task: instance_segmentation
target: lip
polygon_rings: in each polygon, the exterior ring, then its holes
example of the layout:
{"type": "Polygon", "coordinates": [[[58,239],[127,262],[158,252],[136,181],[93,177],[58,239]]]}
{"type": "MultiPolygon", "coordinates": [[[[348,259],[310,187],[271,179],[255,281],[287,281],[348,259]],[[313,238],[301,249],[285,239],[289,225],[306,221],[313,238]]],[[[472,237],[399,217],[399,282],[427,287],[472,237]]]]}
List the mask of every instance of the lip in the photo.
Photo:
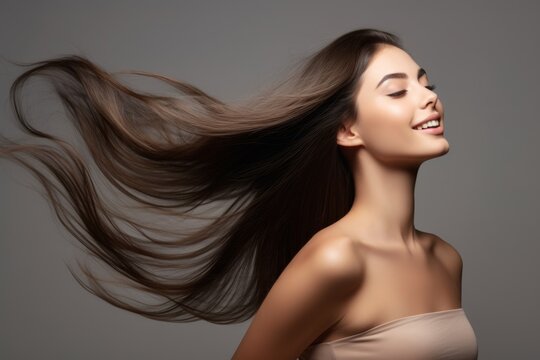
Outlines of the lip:
{"type": "Polygon", "coordinates": [[[437,112],[436,112],[432,114],[425,119],[419,122],[412,126],[413,130],[414,129],[420,125],[424,125],[423,124],[429,121],[438,119],[440,122],[441,123],[442,123],[440,114],[437,112]]]}
{"type": "Polygon", "coordinates": [[[437,135],[445,133],[444,132],[444,125],[442,120],[439,120],[440,124],[439,126],[434,128],[429,128],[420,130],[412,129],[415,130],[418,132],[437,135]]]}

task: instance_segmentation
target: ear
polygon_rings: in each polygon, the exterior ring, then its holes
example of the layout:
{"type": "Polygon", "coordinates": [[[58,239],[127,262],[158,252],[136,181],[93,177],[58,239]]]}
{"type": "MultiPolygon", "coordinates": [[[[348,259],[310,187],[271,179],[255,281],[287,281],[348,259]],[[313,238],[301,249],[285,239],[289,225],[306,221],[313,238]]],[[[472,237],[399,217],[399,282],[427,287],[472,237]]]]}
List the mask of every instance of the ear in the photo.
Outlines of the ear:
{"type": "Polygon", "coordinates": [[[337,144],[340,145],[349,147],[350,146],[356,146],[363,145],[363,141],[358,130],[358,126],[357,122],[353,119],[349,119],[342,122],[338,130],[337,137],[337,144]]]}

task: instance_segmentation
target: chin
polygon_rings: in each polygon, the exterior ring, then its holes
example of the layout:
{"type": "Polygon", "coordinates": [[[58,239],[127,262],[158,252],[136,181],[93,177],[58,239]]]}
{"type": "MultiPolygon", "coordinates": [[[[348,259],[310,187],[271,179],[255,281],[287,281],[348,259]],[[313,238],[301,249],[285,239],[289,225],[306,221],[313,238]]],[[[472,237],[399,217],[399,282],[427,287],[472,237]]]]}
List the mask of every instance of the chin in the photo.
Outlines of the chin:
{"type": "Polygon", "coordinates": [[[448,141],[444,138],[442,138],[440,143],[436,146],[432,146],[434,147],[433,151],[435,152],[433,154],[435,158],[436,157],[441,156],[449,152],[450,148],[448,141]]]}
{"type": "Polygon", "coordinates": [[[450,149],[449,146],[447,146],[437,151],[432,153],[426,160],[432,159],[433,158],[437,158],[443,156],[448,153],[450,149]]]}
{"type": "Polygon", "coordinates": [[[445,141],[445,145],[441,151],[441,155],[443,155],[449,152],[450,150],[450,146],[448,142],[449,141],[445,141]]]}
{"type": "Polygon", "coordinates": [[[424,155],[420,157],[421,159],[419,162],[419,164],[429,160],[438,158],[448,153],[450,149],[448,145],[443,147],[438,148],[440,149],[433,149],[432,151],[424,153],[424,155]]]}

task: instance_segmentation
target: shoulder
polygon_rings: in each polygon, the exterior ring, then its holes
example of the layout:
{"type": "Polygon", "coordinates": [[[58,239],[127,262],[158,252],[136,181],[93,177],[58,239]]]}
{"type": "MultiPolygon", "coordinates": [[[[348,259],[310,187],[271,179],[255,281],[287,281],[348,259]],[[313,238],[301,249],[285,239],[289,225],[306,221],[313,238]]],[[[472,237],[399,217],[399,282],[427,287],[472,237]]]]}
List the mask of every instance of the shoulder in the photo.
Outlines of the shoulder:
{"type": "Polygon", "coordinates": [[[359,286],[362,279],[363,271],[363,264],[358,250],[351,239],[347,237],[330,233],[319,232],[313,236],[307,244],[301,249],[284,270],[281,275],[282,280],[303,277],[305,284],[310,286],[312,291],[316,291],[320,295],[328,291],[328,296],[336,297],[348,295],[359,286]]]}
{"type": "Polygon", "coordinates": [[[291,262],[291,267],[303,267],[320,275],[322,280],[334,282],[337,281],[345,285],[356,286],[360,280],[363,270],[363,263],[358,250],[352,240],[345,236],[336,235],[320,232],[313,236],[309,243],[297,254],[297,258],[294,259],[296,263],[291,262]]]}
{"type": "Polygon", "coordinates": [[[325,236],[321,233],[315,235],[290,262],[280,275],[267,295],[253,319],[233,358],[234,359],[261,359],[296,358],[324,331],[342,318],[345,306],[359,285],[362,267],[355,253],[353,243],[344,237],[325,236]]]}
{"type": "Polygon", "coordinates": [[[429,234],[433,239],[433,250],[435,255],[440,262],[453,274],[460,277],[462,271],[463,265],[463,261],[461,256],[458,250],[452,245],[439,236],[434,234],[429,234]]]}

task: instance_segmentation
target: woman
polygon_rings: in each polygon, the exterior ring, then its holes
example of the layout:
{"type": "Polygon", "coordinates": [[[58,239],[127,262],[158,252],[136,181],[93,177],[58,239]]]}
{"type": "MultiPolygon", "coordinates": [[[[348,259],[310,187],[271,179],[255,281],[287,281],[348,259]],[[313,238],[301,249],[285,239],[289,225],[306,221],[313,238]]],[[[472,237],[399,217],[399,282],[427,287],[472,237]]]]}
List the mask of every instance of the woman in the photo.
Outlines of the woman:
{"type": "Polygon", "coordinates": [[[307,59],[288,79],[241,104],[226,104],[185,83],[154,74],[136,73],[162,79],[183,93],[181,98],[143,94],[130,89],[87,59],[74,56],[43,61],[21,75],[11,87],[16,117],[31,134],[51,140],[62,152],[50,146],[22,145],[4,139],[1,154],[30,168],[44,186],[62,223],[90,252],[126,278],[130,285],[160,300],[154,304],[129,303],[109,291],[87,267],[83,267],[90,284],[75,278],[89,291],[116,306],[161,321],[207,320],[216,323],[235,323],[254,317],[232,359],[477,359],[476,338],[461,306],[461,255],[439,236],[414,229],[414,186],[420,163],[448,152],[449,146],[443,134],[445,112],[425,72],[404,50],[397,36],[376,29],[360,29],[343,35],[307,59]],[[33,75],[46,75],[63,101],[97,165],[113,186],[145,208],[178,221],[204,218],[214,220],[192,233],[170,230],[132,220],[126,211],[113,210],[113,197],[101,197],[95,189],[85,159],[68,144],[31,126],[25,119],[18,96],[23,83],[33,75]],[[220,200],[229,201],[221,214],[204,217],[191,211],[200,205],[220,200]],[[18,154],[28,155],[46,165],[61,187],[18,154]],[[126,222],[143,236],[136,236],[118,227],[117,220],[126,222]],[[59,194],[69,200],[68,206],[59,201],[59,194]]]}

